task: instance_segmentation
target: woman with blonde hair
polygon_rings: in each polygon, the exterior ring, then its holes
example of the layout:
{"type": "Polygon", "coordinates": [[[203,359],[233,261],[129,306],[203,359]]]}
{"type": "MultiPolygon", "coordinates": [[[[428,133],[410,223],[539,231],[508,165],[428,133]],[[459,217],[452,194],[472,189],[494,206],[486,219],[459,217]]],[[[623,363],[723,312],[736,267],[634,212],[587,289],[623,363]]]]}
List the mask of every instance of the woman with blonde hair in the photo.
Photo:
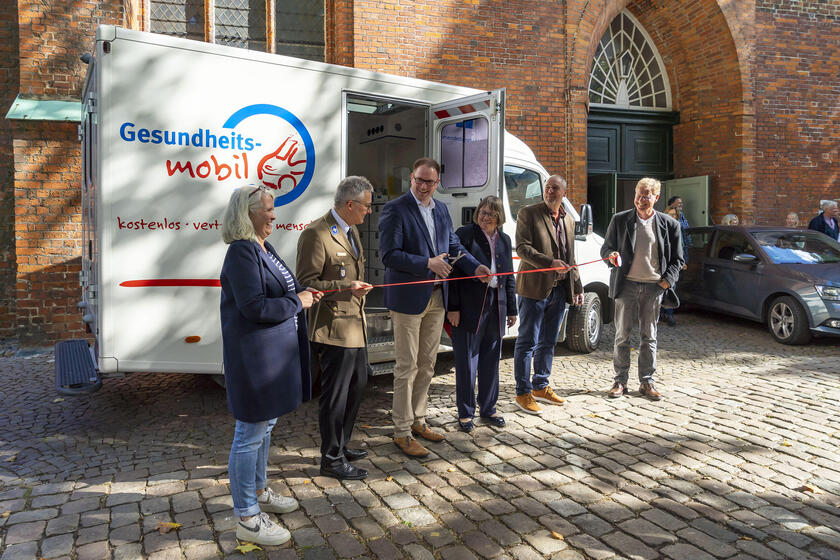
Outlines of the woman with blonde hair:
{"type": "Polygon", "coordinates": [[[224,242],[229,245],[221,271],[221,300],[220,305],[224,374],[229,408],[236,421],[228,468],[235,516],[239,518],[236,528],[236,537],[241,540],[264,545],[280,545],[291,539],[289,531],[272,520],[265,512],[288,513],[298,508],[296,499],[279,495],[267,486],[267,464],[272,430],[279,416],[292,412],[311,397],[307,327],[305,310],[320,299],[322,292],[302,287],[268,241],[275,219],[273,194],[263,187],[245,186],[234,191],[224,216],[222,234],[224,242]]]}

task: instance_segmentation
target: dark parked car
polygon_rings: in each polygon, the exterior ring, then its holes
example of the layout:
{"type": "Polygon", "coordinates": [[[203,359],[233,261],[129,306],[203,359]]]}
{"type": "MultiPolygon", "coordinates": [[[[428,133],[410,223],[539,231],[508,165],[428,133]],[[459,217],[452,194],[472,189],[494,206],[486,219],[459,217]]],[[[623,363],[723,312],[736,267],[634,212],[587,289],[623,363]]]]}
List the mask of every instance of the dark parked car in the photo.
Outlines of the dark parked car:
{"type": "Polygon", "coordinates": [[[790,228],[751,226],[712,226],[689,228],[686,246],[687,267],[676,287],[682,301],[712,310],[766,323],[774,339],[785,344],[805,344],[815,335],[840,335],[840,244],[822,233],[790,228]]]}

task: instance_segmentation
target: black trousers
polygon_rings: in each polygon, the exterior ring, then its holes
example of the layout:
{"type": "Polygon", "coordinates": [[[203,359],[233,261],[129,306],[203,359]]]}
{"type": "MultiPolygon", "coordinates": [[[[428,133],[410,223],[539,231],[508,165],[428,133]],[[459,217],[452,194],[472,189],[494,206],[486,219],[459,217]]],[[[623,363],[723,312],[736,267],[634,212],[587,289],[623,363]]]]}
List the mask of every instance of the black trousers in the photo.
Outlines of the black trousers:
{"type": "Polygon", "coordinates": [[[333,466],[344,462],[344,450],[351,437],[354,424],[361,402],[367,381],[368,362],[366,348],[348,348],[312,342],[310,346],[312,351],[317,354],[321,370],[321,393],[319,401],[319,425],[322,441],[321,445],[322,465],[333,466]]]}

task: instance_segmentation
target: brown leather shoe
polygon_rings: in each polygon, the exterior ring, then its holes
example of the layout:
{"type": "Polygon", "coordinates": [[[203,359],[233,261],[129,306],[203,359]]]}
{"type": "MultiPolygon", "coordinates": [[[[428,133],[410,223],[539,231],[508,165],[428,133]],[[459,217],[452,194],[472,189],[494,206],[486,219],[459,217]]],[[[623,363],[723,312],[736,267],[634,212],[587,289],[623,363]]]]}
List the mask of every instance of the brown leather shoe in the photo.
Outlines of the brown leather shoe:
{"type": "Polygon", "coordinates": [[[628,393],[627,386],[619,382],[615,382],[608,394],[609,398],[618,398],[628,393]]]}
{"type": "Polygon", "coordinates": [[[653,383],[645,382],[640,385],[639,391],[641,395],[651,400],[656,401],[660,400],[662,396],[655,388],[653,383]]]}
{"type": "Polygon", "coordinates": [[[412,424],[411,429],[412,433],[417,436],[432,442],[438,442],[442,441],[446,438],[443,434],[433,431],[427,424],[423,423],[424,424],[412,424]]]}
{"type": "Polygon", "coordinates": [[[400,448],[402,452],[409,456],[416,457],[423,457],[428,455],[429,451],[420,444],[417,440],[410,436],[403,437],[394,437],[393,440],[396,445],[400,448]]]}

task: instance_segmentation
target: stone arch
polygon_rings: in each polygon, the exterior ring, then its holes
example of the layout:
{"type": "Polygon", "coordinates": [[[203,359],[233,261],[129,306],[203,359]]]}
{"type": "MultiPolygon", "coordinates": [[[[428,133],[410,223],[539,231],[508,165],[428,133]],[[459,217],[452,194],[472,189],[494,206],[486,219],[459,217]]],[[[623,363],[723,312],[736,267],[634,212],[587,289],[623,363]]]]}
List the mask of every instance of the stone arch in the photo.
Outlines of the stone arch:
{"type": "MultiPolygon", "coordinates": [[[[712,197],[711,214],[716,221],[723,214],[733,211],[750,221],[754,211],[754,132],[752,104],[752,79],[749,64],[752,53],[748,37],[750,12],[747,8],[716,0],[701,0],[689,3],[676,3],[659,0],[606,0],[601,2],[589,2],[577,21],[567,21],[569,53],[567,79],[569,144],[583,149],[570,147],[571,154],[585,152],[588,105],[588,83],[595,52],[601,37],[614,18],[625,8],[633,14],[647,30],[665,62],[671,87],[673,107],[680,112],[680,123],[674,127],[674,167],[676,176],[710,175],[712,197]]],[[[568,160],[569,173],[579,185],[585,183],[586,160],[568,160]]]]}

